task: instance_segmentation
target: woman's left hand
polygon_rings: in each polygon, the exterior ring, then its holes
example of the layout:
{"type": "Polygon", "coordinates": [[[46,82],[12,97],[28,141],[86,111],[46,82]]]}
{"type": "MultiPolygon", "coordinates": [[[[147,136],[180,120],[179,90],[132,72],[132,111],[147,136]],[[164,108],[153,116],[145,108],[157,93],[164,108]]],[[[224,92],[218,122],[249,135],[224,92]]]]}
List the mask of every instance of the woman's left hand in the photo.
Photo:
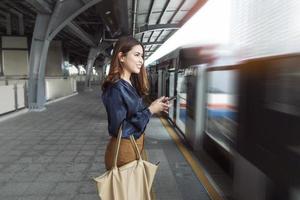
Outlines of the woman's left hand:
{"type": "Polygon", "coordinates": [[[161,97],[152,102],[150,106],[149,107],[150,112],[153,114],[158,113],[162,111],[163,112],[168,113],[169,105],[168,97],[163,97],[165,96],[161,97]]]}

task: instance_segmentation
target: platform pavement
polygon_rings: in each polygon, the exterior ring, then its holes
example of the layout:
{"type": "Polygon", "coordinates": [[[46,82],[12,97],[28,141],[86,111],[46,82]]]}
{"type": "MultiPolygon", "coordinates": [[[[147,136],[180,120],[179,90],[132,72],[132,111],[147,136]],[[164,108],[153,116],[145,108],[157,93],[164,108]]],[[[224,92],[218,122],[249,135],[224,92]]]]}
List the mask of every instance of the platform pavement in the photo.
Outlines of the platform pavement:
{"type": "MultiPolygon", "coordinates": [[[[105,146],[109,138],[106,130],[107,124],[105,111],[100,99],[100,94],[95,88],[93,92],[81,92],[77,95],[67,99],[47,105],[47,110],[40,112],[30,112],[17,117],[0,122],[0,200],[94,200],[98,199],[95,184],[91,178],[101,174],[105,171],[103,160],[104,156],[105,146]]],[[[157,200],[190,200],[209,199],[204,189],[195,177],[193,173],[157,118],[153,118],[147,128],[146,133],[146,147],[149,160],[154,161],[160,161],[160,166],[154,184],[154,192],[157,200]]]]}

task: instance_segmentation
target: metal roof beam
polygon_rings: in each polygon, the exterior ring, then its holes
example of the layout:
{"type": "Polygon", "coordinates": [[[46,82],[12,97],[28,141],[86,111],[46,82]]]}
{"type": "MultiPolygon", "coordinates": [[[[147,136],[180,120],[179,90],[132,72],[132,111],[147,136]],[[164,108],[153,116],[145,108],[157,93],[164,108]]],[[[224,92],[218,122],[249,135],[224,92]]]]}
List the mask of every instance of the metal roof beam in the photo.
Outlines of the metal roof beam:
{"type": "Polygon", "coordinates": [[[17,5],[15,2],[9,1],[6,0],[6,5],[10,6],[11,7],[16,9],[24,15],[27,19],[26,21],[30,20],[29,19],[34,21],[34,23],[36,18],[35,11],[32,7],[30,3],[29,5],[26,1],[20,1],[20,4],[17,5]]]}
{"type": "Polygon", "coordinates": [[[156,24],[160,24],[161,19],[165,12],[171,0],[167,0],[160,15],[156,23],[156,24]]]}
{"type": "Polygon", "coordinates": [[[153,46],[152,44],[148,50],[149,51],[151,51],[151,49],[153,46]]]}
{"type": "Polygon", "coordinates": [[[153,11],[153,7],[154,3],[155,0],[152,0],[150,6],[150,10],[147,16],[146,21],[147,26],[149,23],[150,15],[151,15],[153,11]]]}
{"type": "Polygon", "coordinates": [[[185,2],[187,0],[182,0],[180,4],[179,5],[176,10],[168,21],[167,23],[170,24],[174,18],[181,8],[185,2]]]}
{"type": "Polygon", "coordinates": [[[77,24],[88,25],[88,24],[95,25],[101,25],[104,23],[102,23],[98,21],[99,22],[95,21],[76,21],[77,24]]]}
{"type": "Polygon", "coordinates": [[[141,41],[143,44],[144,33],[142,33],[141,38],[140,42],[141,41]]]}
{"type": "Polygon", "coordinates": [[[6,18],[6,33],[7,35],[11,35],[12,31],[11,21],[11,17],[10,13],[5,12],[0,10],[0,14],[4,15],[6,18]]]}
{"type": "Polygon", "coordinates": [[[0,7],[7,10],[11,13],[17,16],[18,18],[18,27],[19,35],[24,35],[24,21],[23,14],[17,10],[4,5],[0,5],[0,7]]]}
{"type": "Polygon", "coordinates": [[[71,22],[67,25],[73,32],[71,32],[77,35],[77,36],[87,44],[90,46],[95,46],[97,45],[95,41],[96,41],[95,38],[94,38],[89,34],[82,29],[81,28],[81,27],[76,24],[77,23],[71,22]]]}
{"type": "Polygon", "coordinates": [[[140,27],[139,28],[139,32],[136,33],[136,35],[144,33],[149,31],[164,30],[175,30],[179,29],[179,28],[178,24],[158,24],[154,25],[147,25],[140,27]]]}
{"type": "Polygon", "coordinates": [[[155,31],[152,31],[148,39],[148,43],[149,43],[154,32],[155,31]]]}
{"type": "Polygon", "coordinates": [[[67,32],[63,31],[59,33],[63,38],[64,41],[68,41],[68,43],[70,43],[74,46],[80,47],[82,49],[87,49],[88,47],[84,45],[78,40],[74,39],[74,36],[73,38],[71,34],[70,36],[70,33],[65,33],[67,32]]]}
{"type": "Polygon", "coordinates": [[[161,31],[157,37],[154,42],[157,42],[159,38],[162,34],[164,31],[165,30],[161,30],[161,31]]]}
{"type": "Polygon", "coordinates": [[[151,45],[161,45],[164,43],[160,42],[146,42],[148,43],[143,43],[144,46],[151,45]]]}
{"type": "Polygon", "coordinates": [[[80,0],[76,0],[68,1],[70,0],[66,1],[57,1],[55,10],[53,13],[53,17],[51,22],[51,26],[49,30],[49,39],[53,39],[58,32],[60,31],[74,19],[80,14],[89,8],[98,3],[102,1],[103,0],[93,0],[87,1],[89,2],[85,4],[80,0]]]}
{"type": "Polygon", "coordinates": [[[25,0],[30,4],[37,10],[38,10],[38,12],[45,14],[50,14],[52,13],[52,9],[50,5],[48,4],[49,3],[43,0],[25,0]]]}
{"type": "Polygon", "coordinates": [[[132,17],[133,15],[132,24],[132,35],[134,36],[136,35],[135,30],[136,32],[135,28],[136,30],[136,23],[137,13],[138,3],[137,1],[139,0],[133,0],[133,4],[132,8],[133,6],[133,10],[132,17]]]}
{"type": "Polygon", "coordinates": [[[86,4],[87,3],[91,0],[81,0],[82,2],[86,4]]]}
{"type": "Polygon", "coordinates": [[[13,9],[9,9],[12,13],[18,16],[18,30],[20,35],[24,35],[24,19],[23,14],[13,9]]]}
{"type": "Polygon", "coordinates": [[[86,53],[80,52],[76,50],[68,49],[66,50],[69,51],[69,52],[78,56],[84,57],[88,57],[88,52],[86,53]]]}

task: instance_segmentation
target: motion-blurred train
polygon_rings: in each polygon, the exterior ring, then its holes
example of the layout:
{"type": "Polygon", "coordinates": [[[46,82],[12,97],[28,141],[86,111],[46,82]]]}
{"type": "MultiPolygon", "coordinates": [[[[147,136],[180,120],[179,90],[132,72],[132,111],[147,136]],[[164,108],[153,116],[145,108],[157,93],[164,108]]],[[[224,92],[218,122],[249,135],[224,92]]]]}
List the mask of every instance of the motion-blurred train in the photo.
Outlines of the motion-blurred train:
{"type": "Polygon", "coordinates": [[[182,47],[173,51],[159,60],[148,68],[148,72],[151,85],[150,95],[154,98],[161,96],[177,97],[169,111],[168,119],[179,131],[182,137],[196,153],[204,151],[211,155],[233,178],[236,193],[237,199],[246,199],[245,196],[252,192],[256,193],[260,191],[263,193],[254,195],[265,195],[265,199],[292,199],[293,190],[299,191],[300,177],[300,54],[290,54],[239,60],[232,54],[221,55],[216,46],[204,46],[200,47],[182,47]]]}

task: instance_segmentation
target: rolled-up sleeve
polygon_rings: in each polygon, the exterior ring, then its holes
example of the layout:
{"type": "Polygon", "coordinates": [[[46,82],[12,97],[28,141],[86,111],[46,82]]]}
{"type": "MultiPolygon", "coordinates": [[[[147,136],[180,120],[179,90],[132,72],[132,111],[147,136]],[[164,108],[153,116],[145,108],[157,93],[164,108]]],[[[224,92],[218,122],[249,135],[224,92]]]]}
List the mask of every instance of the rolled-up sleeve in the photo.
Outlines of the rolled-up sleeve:
{"type": "Polygon", "coordinates": [[[111,135],[117,136],[118,130],[123,121],[122,136],[124,138],[128,138],[132,133],[135,138],[139,138],[144,131],[148,123],[151,116],[150,110],[146,106],[141,110],[131,114],[132,115],[128,116],[128,105],[125,98],[122,96],[122,92],[117,88],[111,88],[109,92],[104,96],[102,96],[103,102],[106,108],[108,119],[108,129],[111,135]]]}

